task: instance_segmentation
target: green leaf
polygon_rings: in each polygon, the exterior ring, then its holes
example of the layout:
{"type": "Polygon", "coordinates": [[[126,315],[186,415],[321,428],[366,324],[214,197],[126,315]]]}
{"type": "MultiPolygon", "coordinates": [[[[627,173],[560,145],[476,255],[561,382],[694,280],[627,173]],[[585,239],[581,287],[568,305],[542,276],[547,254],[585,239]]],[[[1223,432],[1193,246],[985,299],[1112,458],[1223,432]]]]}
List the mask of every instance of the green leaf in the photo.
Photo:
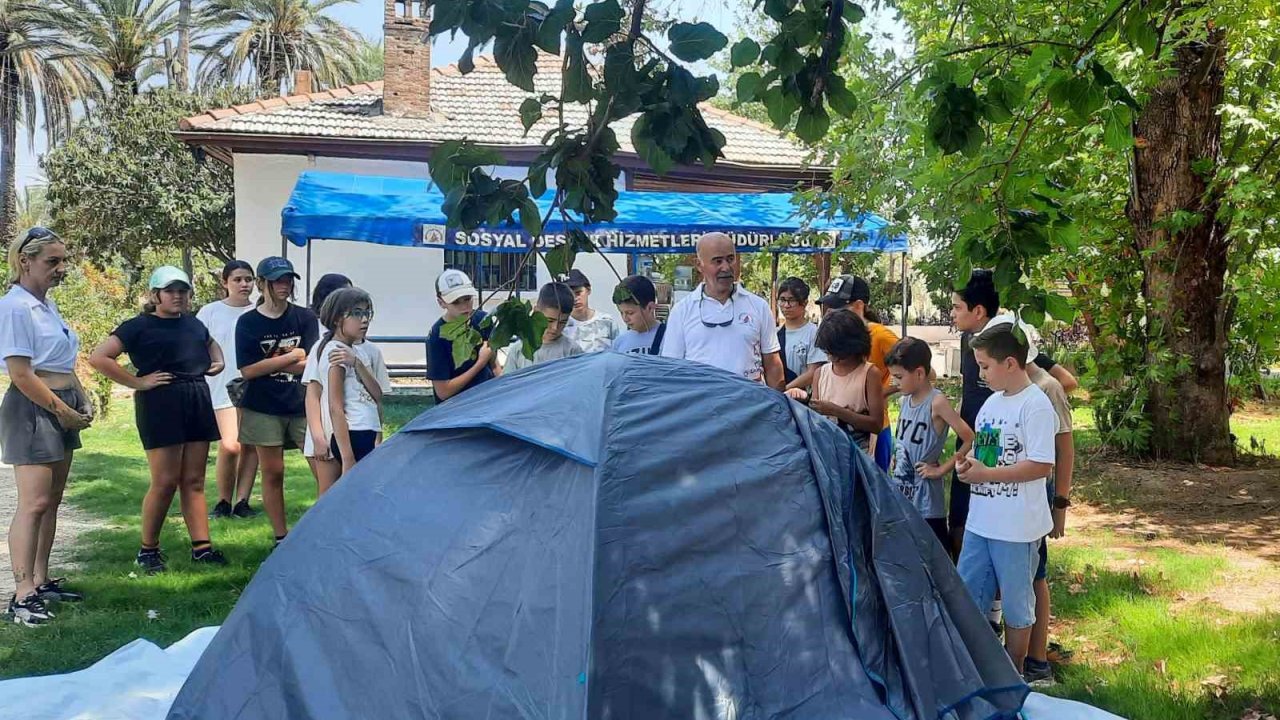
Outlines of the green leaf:
{"type": "Polygon", "coordinates": [[[758,72],[750,71],[744,73],[738,78],[736,88],[736,95],[738,102],[745,103],[755,101],[763,83],[761,75],[758,72]]]}
{"type": "Polygon", "coordinates": [[[1073,320],[1075,313],[1068,299],[1054,292],[1049,292],[1046,296],[1046,310],[1051,317],[1063,322],[1070,322],[1073,320]]]}
{"type": "Polygon", "coordinates": [[[765,104],[770,120],[776,128],[782,129],[788,126],[794,113],[799,107],[799,101],[789,93],[784,92],[781,84],[772,87],[764,92],[761,101],[765,104]]]}
{"type": "Polygon", "coordinates": [[[670,154],[661,147],[653,136],[653,131],[650,124],[650,114],[644,114],[639,117],[633,125],[631,133],[632,144],[638,154],[659,176],[663,176],[675,166],[675,161],[670,154]]]}
{"type": "Polygon", "coordinates": [[[541,102],[534,98],[527,98],[522,103],[519,109],[522,124],[527,135],[533,125],[537,123],[542,117],[543,106],[541,102]]]}
{"type": "Polygon", "coordinates": [[[1014,111],[1023,103],[1025,88],[1019,80],[994,77],[987,82],[987,90],[983,98],[983,115],[992,122],[1006,122],[1014,118],[1014,111]]]}
{"type": "Polygon", "coordinates": [[[677,22],[668,31],[669,49],[673,55],[686,62],[696,62],[709,58],[728,44],[728,38],[708,22],[689,23],[677,22]]]}
{"type": "Polygon", "coordinates": [[[747,37],[736,42],[731,49],[731,66],[735,68],[748,66],[756,62],[760,54],[760,46],[754,39],[747,37]]]}
{"type": "Polygon", "coordinates": [[[543,256],[549,274],[554,278],[566,274],[573,265],[576,255],[570,242],[566,242],[546,252],[543,256]]]}
{"type": "Polygon", "coordinates": [[[532,38],[526,33],[519,33],[509,36],[498,36],[495,41],[494,50],[494,58],[509,83],[528,92],[534,92],[533,78],[536,71],[537,52],[532,43],[532,38]]]}
{"type": "Polygon", "coordinates": [[[589,43],[602,43],[621,30],[621,22],[625,15],[625,11],[616,0],[603,0],[587,6],[584,11],[583,16],[586,23],[581,35],[583,41],[589,43]]]}
{"type": "Polygon", "coordinates": [[[764,0],[764,10],[766,15],[771,19],[780,22],[792,11],[796,4],[796,0],[764,0]]]}
{"type": "Polygon", "coordinates": [[[930,113],[927,128],[931,141],[946,154],[970,150],[980,147],[985,138],[979,123],[979,100],[972,88],[958,86],[951,82],[937,94],[934,106],[930,113]]]}
{"type": "Polygon", "coordinates": [[[827,101],[834,113],[846,117],[851,117],[856,112],[858,105],[857,99],[852,92],[848,90],[845,80],[841,75],[833,74],[827,78],[826,95],[827,101]]]}
{"type": "Polygon", "coordinates": [[[566,33],[566,46],[567,66],[562,82],[562,101],[567,103],[578,102],[587,102],[593,96],[593,89],[583,46],[584,38],[575,31],[571,30],[566,33]]]}
{"type": "Polygon", "coordinates": [[[1087,77],[1065,75],[1050,85],[1048,93],[1050,101],[1059,109],[1068,110],[1080,122],[1087,122],[1091,116],[1105,104],[1106,97],[1102,87],[1087,77]]]}
{"type": "Polygon", "coordinates": [[[1053,237],[1069,252],[1073,254],[1079,251],[1080,245],[1080,234],[1079,229],[1075,223],[1070,221],[1059,221],[1052,226],[1053,237]]]}
{"type": "Polygon", "coordinates": [[[843,19],[851,24],[855,24],[859,23],[864,19],[866,14],[864,9],[861,5],[851,2],[846,2],[844,8],[843,19]]]}
{"type": "Polygon", "coordinates": [[[1104,131],[1104,142],[1110,148],[1123,151],[1133,148],[1132,123],[1132,114],[1128,107],[1117,103],[1103,113],[1104,131]]]}
{"type": "Polygon", "coordinates": [[[452,357],[455,367],[459,367],[476,358],[478,349],[483,341],[481,333],[472,326],[470,316],[461,316],[442,324],[440,335],[443,339],[448,340],[452,343],[452,357]]]}
{"type": "Polygon", "coordinates": [[[519,212],[520,220],[524,229],[531,237],[536,238],[543,234],[542,218],[538,207],[532,198],[525,197],[520,201],[519,212]]]}
{"type": "Polygon", "coordinates": [[[533,354],[541,345],[543,333],[547,325],[546,317],[534,310],[529,302],[512,296],[496,308],[485,321],[492,321],[492,329],[489,336],[490,346],[496,348],[506,347],[516,340],[521,342],[522,350],[528,359],[532,359],[533,354]]]}
{"type": "Polygon", "coordinates": [[[795,133],[802,140],[810,144],[818,143],[826,134],[830,123],[827,111],[820,105],[809,107],[802,107],[796,122],[795,133]]]}
{"type": "Polygon", "coordinates": [[[561,38],[568,23],[573,19],[574,13],[573,0],[557,0],[556,5],[538,26],[535,38],[536,45],[549,54],[559,55],[561,51],[561,38]]]}

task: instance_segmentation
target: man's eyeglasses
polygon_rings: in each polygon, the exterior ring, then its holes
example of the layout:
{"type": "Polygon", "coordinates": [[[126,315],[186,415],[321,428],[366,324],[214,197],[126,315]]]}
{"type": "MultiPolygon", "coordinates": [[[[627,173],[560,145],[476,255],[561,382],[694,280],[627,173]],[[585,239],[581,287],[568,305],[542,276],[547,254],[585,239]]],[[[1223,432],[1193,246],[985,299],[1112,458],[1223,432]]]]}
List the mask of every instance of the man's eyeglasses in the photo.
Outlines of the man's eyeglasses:
{"type": "Polygon", "coordinates": [[[55,233],[47,228],[39,226],[35,226],[28,230],[24,239],[17,249],[20,254],[29,243],[35,240],[41,240],[58,237],[55,233]]]}
{"type": "Polygon", "coordinates": [[[366,320],[371,321],[374,316],[374,310],[369,310],[356,309],[348,312],[347,317],[359,320],[366,320]]]}
{"type": "MultiPolygon", "coordinates": [[[[731,314],[730,320],[718,323],[707,321],[703,313],[702,304],[706,298],[705,289],[701,294],[698,304],[699,318],[704,327],[711,328],[722,328],[732,326],[735,314],[731,314]]],[[[731,295],[731,309],[736,298],[735,295],[731,295]]]]}

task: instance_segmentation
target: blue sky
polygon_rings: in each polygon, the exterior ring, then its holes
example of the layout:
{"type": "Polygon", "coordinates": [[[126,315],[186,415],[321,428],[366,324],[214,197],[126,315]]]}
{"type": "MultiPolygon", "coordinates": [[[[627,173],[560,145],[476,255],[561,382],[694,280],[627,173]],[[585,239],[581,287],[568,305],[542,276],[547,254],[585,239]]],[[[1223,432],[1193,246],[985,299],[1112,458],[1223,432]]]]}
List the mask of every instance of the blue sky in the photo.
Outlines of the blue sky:
{"type": "MultiPolygon", "coordinates": [[[[747,0],[650,0],[650,5],[664,10],[683,21],[708,21],[733,38],[742,17],[749,11],[751,3],[747,0]]],[[[383,0],[357,0],[347,5],[337,6],[330,11],[333,16],[371,38],[380,38],[382,34],[383,0]]],[[[38,165],[38,156],[45,151],[45,140],[38,132],[34,150],[28,145],[25,129],[20,129],[17,157],[17,179],[19,187],[44,181],[38,165]]],[[[432,53],[432,63],[436,66],[451,64],[457,60],[466,44],[465,37],[460,35],[452,40],[446,35],[434,39],[432,53]]],[[[876,29],[894,32],[896,24],[890,20],[872,15],[867,21],[876,29]]]]}

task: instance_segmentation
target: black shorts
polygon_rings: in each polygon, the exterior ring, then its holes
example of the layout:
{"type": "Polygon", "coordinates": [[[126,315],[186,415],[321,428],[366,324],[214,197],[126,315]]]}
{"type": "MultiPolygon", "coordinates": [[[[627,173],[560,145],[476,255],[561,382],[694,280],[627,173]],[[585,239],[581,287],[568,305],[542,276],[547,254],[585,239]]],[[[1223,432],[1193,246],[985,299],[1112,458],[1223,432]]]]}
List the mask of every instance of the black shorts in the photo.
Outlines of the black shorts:
{"type": "Polygon", "coordinates": [[[148,450],[194,442],[212,442],[220,439],[208,385],[203,378],[191,379],[177,379],[169,384],[134,393],[135,420],[143,447],[148,450]]]}
{"type": "MultiPolygon", "coordinates": [[[[352,449],[356,463],[372,452],[375,447],[378,431],[366,430],[349,431],[352,449]]],[[[331,435],[330,442],[330,454],[336,460],[341,462],[342,458],[336,438],[331,435]]]]}
{"type": "Polygon", "coordinates": [[[946,518],[924,518],[949,556],[951,553],[951,543],[948,531],[948,527],[946,518]]]}

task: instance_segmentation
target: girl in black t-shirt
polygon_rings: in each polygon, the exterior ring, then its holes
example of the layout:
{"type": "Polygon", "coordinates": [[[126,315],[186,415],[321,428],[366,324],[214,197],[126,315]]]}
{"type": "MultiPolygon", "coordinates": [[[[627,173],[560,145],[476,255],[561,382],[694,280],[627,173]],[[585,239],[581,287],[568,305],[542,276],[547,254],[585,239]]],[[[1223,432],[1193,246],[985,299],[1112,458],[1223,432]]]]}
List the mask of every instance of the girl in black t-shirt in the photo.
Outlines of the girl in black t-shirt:
{"type": "Polygon", "coordinates": [[[167,567],[159,546],[161,528],[176,491],[192,543],[191,558],[194,563],[225,565],[223,554],[211,547],[204,487],[210,441],[220,438],[205,375],[217,375],[224,367],[222,351],[202,323],[189,313],[192,288],[188,276],[178,268],[163,265],[152,274],[149,283],[150,300],[139,315],[121,324],[92,352],[91,365],[112,380],[134,390],[136,424],[150,466],[151,484],[142,504],[142,543],[135,562],[149,573],[163,572],[167,567]],[[119,355],[127,353],[138,374],[132,374],[118,363],[119,355]]]}
{"type": "Polygon", "coordinates": [[[266,257],[258,265],[255,277],[261,300],[255,309],[240,316],[236,328],[236,360],[245,382],[241,408],[240,440],[243,446],[254,446],[259,459],[263,508],[271,523],[278,544],[287,535],[287,521],[284,501],[284,452],[287,447],[303,448],[306,434],[305,393],[300,378],[306,367],[307,354],[318,339],[318,322],[313,312],[291,302],[297,276],[290,261],[282,257],[266,257]]]}

